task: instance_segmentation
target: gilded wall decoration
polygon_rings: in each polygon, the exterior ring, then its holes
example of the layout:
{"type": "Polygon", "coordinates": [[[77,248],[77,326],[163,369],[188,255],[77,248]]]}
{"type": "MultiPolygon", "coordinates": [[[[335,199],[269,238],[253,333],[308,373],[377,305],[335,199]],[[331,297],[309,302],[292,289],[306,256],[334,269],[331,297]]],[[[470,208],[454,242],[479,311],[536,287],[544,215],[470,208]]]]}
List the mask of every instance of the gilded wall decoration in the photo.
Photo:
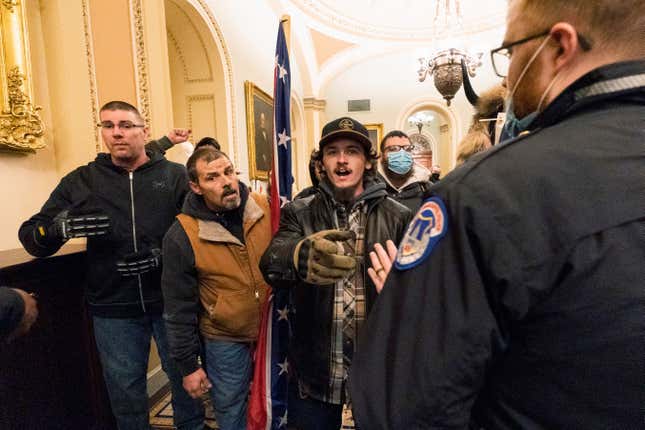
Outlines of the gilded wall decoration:
{"type": "MultiPolygon", "coordinates": [[[[92,43],[90,16],[89,9],[89,5],[87,0],[82,0],[82,10],[84,29],[84,33],[88,72],[88,76],[93,123],[96,124],[99,122],[98,108],[99,110],[98,102],[96,76],[95,69],[94,51],[92,43]]],[[[99,128],[94,126],[95,148],[97,153],[101,152],[101,144],[99,138],[99,128]]]]}
{"type": "Polygon", "coordinates": [[[0,10],[0,101],[2,102],[0,114],[0,149],[8,151],[33,152],[46,146],[41,139],[44,133],[44,125],[39,114],[41,107],[33,105],[31,101],[31,94],[28,40],[23,3],[3,0],[0,10]]]}
{"type": "Polygon", "coordinates": [[[195,102],[206,101],[210,101],[212,104],[213,124],[216,124],[215,111],[215,97],[211,94],[202,94],[200,95],[192,95],[186,97],[187,107],[187,122],[188,126],[191,130],[195,131],[193,121],[193,106],[195,102]]]}
{"type": "Polygon", "coordinates": [[[2,6],[4,6],[9,12],[13,12],[13,7],[19,6],[18,5],[18,1],[16,0],[2,0],[2,6]]]}
{"type": "Polygon", "coordinates": [[[136,81],[138,108],[146,123],[150,126],[151,122],[151,114],[149,96],[149,86],[147,66],[148,64],[147,53],[145,45],[144,24],[144,19],[141,0],[131,0],[130,5],[132,19],[135,48],[136,68],[136,81]]]}

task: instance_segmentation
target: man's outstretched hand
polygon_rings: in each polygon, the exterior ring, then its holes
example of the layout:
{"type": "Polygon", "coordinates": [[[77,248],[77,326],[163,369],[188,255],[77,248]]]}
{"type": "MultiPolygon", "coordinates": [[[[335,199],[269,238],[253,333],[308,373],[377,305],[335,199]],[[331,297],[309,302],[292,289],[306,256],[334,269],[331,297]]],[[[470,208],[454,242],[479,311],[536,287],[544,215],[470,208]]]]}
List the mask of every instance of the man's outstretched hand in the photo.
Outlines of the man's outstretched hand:
{"type": "Polygon", "coordinates": [[[354,239],[354,235],[351,231],[331,230],[325,230],[313,234],[300,241],[294,251],[294,264],[300,276],[305,282],[318,285],[326,285],[331,284],[346,277],[355,270],[356,264],[354,257],[345,255],[337,242],[341,242],[354,239]]]}
{"type": "Polygon", "coordinates": [[[368,273],[374,284],[378,293],[380,293],[384,285],[386,279],[397,256],[397,248],[392,240],[386,241],[387,253],[382,245],[378,243],[374,245],[374,250],[369,253],[372,267],[368,268],[368,273]]]}

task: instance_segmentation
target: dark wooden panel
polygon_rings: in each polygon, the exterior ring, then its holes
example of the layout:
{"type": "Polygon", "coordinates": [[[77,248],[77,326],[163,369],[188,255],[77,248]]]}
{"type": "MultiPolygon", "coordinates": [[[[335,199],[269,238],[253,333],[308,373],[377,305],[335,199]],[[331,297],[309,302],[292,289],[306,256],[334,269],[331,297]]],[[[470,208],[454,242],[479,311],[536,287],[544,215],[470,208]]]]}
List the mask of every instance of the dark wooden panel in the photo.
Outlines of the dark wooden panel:
{"type": "Polygon", "coordinates": [[[43,259],[33,259],[25,256],[22,250],[0,252],[0,281],[2,285],[19,288],[38,294],[39,318],[29,334],[8,345],[0,345],[0,429],[86,429],[115,428],[92,334],[91,322],[84,305],[83,294],[85,255],[81,248],[70,246],[56,256],[43,259]]]}

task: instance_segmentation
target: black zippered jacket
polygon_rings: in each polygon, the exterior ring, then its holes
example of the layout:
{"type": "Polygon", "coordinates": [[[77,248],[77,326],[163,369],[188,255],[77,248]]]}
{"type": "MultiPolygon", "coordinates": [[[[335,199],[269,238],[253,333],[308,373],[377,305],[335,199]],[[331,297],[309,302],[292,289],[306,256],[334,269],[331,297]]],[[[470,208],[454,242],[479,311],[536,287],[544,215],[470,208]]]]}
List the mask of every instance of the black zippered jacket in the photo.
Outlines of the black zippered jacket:
{"type": "Polygon", "coordinates": [[[352,364],[350,387],[357,427],[370,430],[399,429],[547,430],[560,429],[645,429],[645,60],[604,66],[586,74],[561,93],[537,117],[526,134],[474,156],[430,189],[430,195],[445,202],[445,234],[415,267],[393,268],[366,324],[364,337],[352,364]]]}
{"type": "Polygon", "coordinates": [[[162,296],[160,286],[161,268],[137,276],[123,277],[116,271],[116,263],[129,254],[155,249],[161,249],[164,235],[179,212],[188,189],[188,179],[183,165],[168,161],[158,152],[147,151],[150,160],[131,173],[112,163],[110,154],[100,153],[93,162],[76,169],[64,177],[39,212],[23,223],[19,230],[20,241],[30,254],[39,257],[52,256],[62,245],[63,241],[43,244],[36,241],[35,228],[40,224],[48,224],[59,212],[73,207],[89,211],[99,211],[108,215],[112,224],[108,235],[87,239],[87,276],[86,297],[90,311],[94,316],[109,317],[135,317],[145,314],[162,314],[162,296]]]}
{"type": "MultiPolygon", "coordinates": [[[[281,209],[280,228],[260,261],[260,268],[267,282],[274,287],[292,287],[291,295],[295,309],[295,316],[290,317],[293,333],[289,348],[292,365],[298,378],[314,398],[323,398],[329,395],[331,340],[335,286],[331,285],[313,285],[307,283],[298,276],[293,260],[293,253],[299,241],[316,232],[340,227],[338,219],[349,216],[346,208],[334,200],[328,185],[321,181],[318,192],[308,197],[292,201],[281,209]]],[[[377,180],[366,182],[364,191],[357,201],[365,201],[367,205],[367,224],[365,230],[365,253],[372,251],[376,242],[384,245],[389,238],[398,244],[412,215],[409,209],[387,196],[385,185],[377,180]]],[[[377,298],[376,290],[368,275],[364,273],[367,312],[377,298]]],[[[372,266],[366,254],[365,270],[372,266]]]]}

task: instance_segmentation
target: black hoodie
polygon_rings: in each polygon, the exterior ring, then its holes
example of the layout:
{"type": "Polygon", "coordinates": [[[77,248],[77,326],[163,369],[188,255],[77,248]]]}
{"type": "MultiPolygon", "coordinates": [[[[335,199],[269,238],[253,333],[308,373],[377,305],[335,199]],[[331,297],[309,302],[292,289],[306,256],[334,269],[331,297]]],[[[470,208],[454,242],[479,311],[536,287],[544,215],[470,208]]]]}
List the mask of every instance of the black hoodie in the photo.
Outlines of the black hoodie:
{"type": "Polygon", "coordinates": [[[92,315],[104,317],[136,317],[145,313],[160,314],[163,306],[160,285],[161,270],[157,269],[138,276],[123,277],[117,273],[116,263],[131,253],[162,248],[162,238],[179,212],[188,189],[188,180],[185,169],[182,165],[168,161],[161,154],[148,151],[149,161],[131,172],[113,164],[108,153],[99,153],[94,161],[73,171],[64,177],[39,212],[23,223],[19,230],[20,241],[29,253],[40,258],[54,254],[63,244],[61,240],[45,244],[37,242],[34,234],[36,226],[49,224],[58,213],[71,207],[78,210],[103,212],[109,216],[111,225],[108,235],[87,239],[87,279],[86,298],[92,315]]]}

